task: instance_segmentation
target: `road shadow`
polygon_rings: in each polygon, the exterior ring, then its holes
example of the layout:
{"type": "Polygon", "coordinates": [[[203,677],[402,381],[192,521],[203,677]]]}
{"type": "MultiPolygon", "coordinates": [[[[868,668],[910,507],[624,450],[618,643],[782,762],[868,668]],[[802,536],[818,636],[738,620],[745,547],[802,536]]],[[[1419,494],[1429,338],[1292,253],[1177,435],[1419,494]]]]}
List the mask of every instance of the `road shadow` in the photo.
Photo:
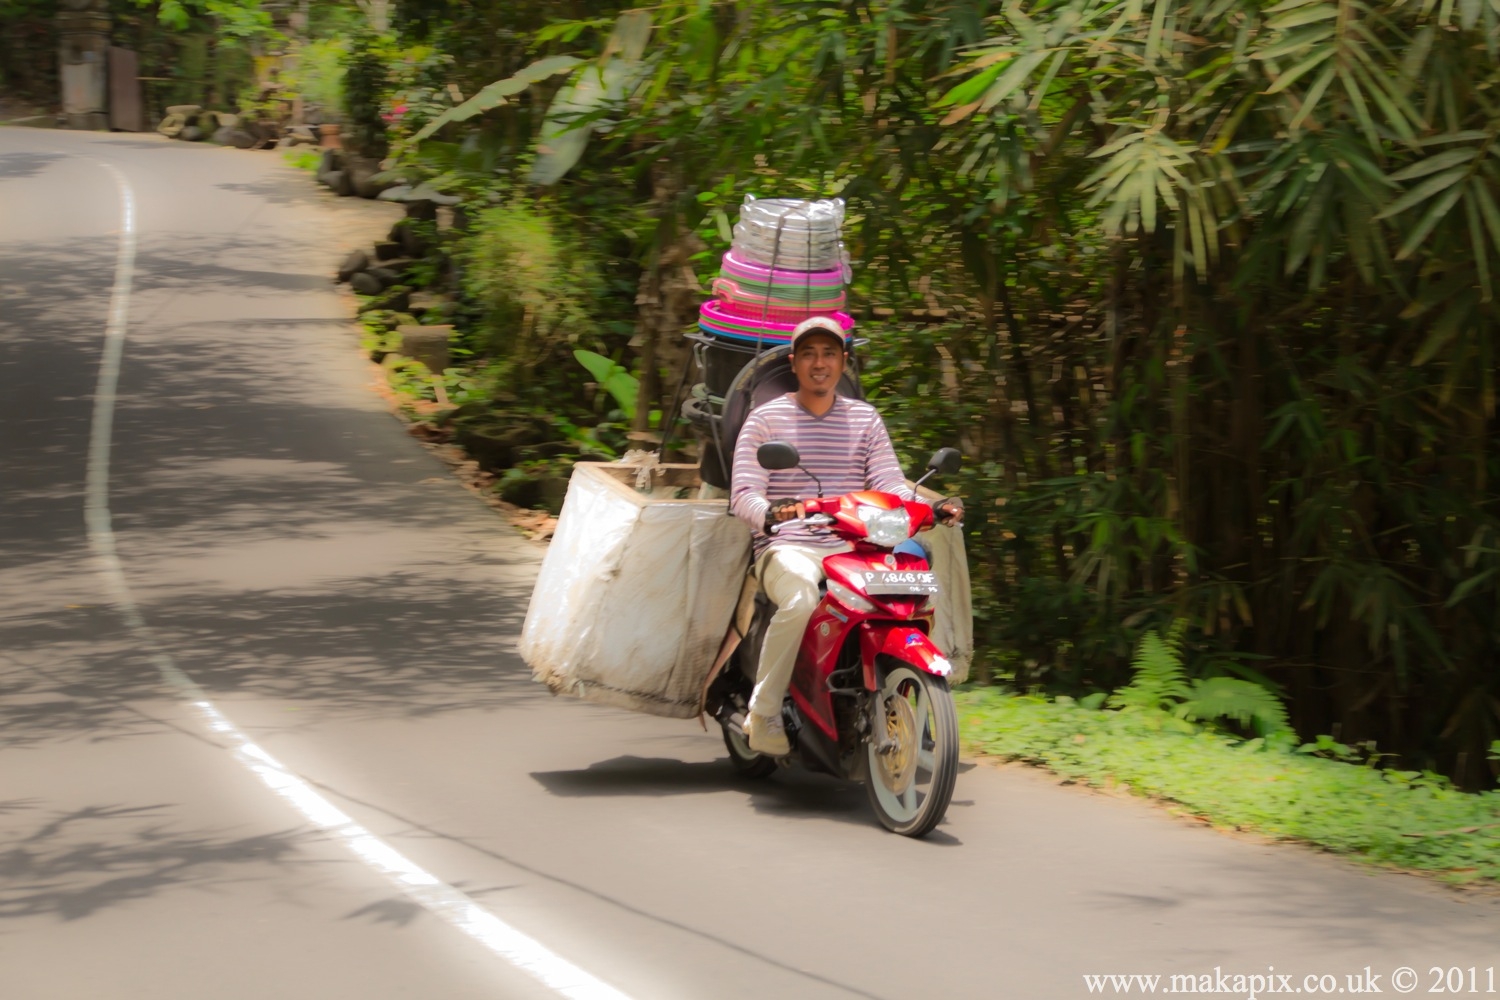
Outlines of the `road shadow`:
{"type": "Polygon", "coordinates": [[[8,818],[9,833],[0,840],[0,928],[6,921],[40,917],[72,922],[111,909],[181,889],[213,890],[244,881],[264,879],[269,871],[288,871],[310,862],[298,859],[299,848],[311,835],[293,830],[243,837],[222,829],[188,828],[173,819],[174,804],[130,805],[111,803],[48,813],[37,803],[29,829],[8,818]]]}
{"type": "Polygon", "coordinates": [[[0,153],[0,181],[18,179],[36,176],[53,163],[64,158],[62,154],[29,152],[0,153]]]}
{"type": "Polygon", "coordinates": [[[191,237],[175,235],[168,239],[153,237],[142,241],[142,248],[137,257],[136,293],[143,295],[160,290],[191,292],[205,287],[214,291],[229,290],[251,295],[271,296],[326,287],[330,283],[331,275],[314,271],[292,272],[277,269],[230,266],[217,259],[230,251],[238,255],[252,255],[256,252],[253,242],[240,237],[230,242],[219,236],[191,237]]]}
{"type": "MultiPolygon", "coordinates": [[[[780,769],[767,779],[749,779],[738,774],[726,758],[707,762],[688,762],[667,758],[648,758],[626,755],[596,762],[583,769],[531,773],[531,777],[552,794],[561,797],[639,797],[652,798],[728,792],[744,793],[757,814],[832,821],[879,829],[862,785],[796,767],[780,769]]],[[[962,841],[939,828],[922,842],[942,846],[960,846],[962,841]]]]}
{"type": "MultiPolygon", "coordinates": [[[[290,183],[287,178],[271,176],[248,182],[228,182],[215,185],[218,189],[249,196],[273,204],[304,208],[325,205],[341,197],[321,185],[290,183]]],[[[400,205],[392,202],[349,197],[338,207],[341,213],[355,214],[390,226],[405,215],[400,205]]]]}
{"type": "MultiPolygon", "coordinates": [[[[143,609],[159,645],[209,696],[282,700],[299,715],[298,726],[333,717],[355,721],[385,718],[421,719],[450,712],[496,709],[547,696],[512,650],[524,609],[524,598],[497,612],[494,589],[398,576],[343,581],[340,594],[308,594],[261,592],[176,597],[166,606],[147,603],[143,609]]],[[[12,617],[0,622],[7,648],[0,655],[0,745],[12,749],[56,741],[107,742],[162,730],[167,725],[145,706],[170,694],[148,649],[120,625],[112,608],[96,606],[12,617]]]]}
{"type": "Polygon", "coordinates": [[[534,772],[530,776],[555,796],[567,797],[609,797],[634,796],[650,798],[694,794],[733,792],[745,794],[756,811],[774,815],[823,819],[869,827],[878,825],[869,811],[861,785],[795,768],[783,768],[767,779],[748,779],[737,774],[727,759],[704,762],[689,762],[665,758],[644,758],[627,755],[596,762],[581,770],[534,772]]]}
{"type": "MultiPolygon", "coordinates": [[[[540,552],[522,543],[498,517],[457,486],[444,467],[353,390],[330,390],[327,373],[349,365],[357,346],[348,322],[321,297],[298,302],[327,276],[295,270],[296,253],[254,230],[240,235],[145,237],[111,434],[108,514],[124,573],[156,644],[212,695],[285,698],[315,717],[421,717],[545,696],[514,652],[540,552]]],[[[112,241],[68,240],[26,248],[0,243],[0,426],[0,495],[7,519],[0,546],[0,742],[13,747],[54,740],[114,740],[161,728],[140,706],[165,694],[152,654],[109,605],[85,531],[84,496],[93,400],[116,252],[112,241]]]]}
{"type": "Polygon", "coordinates": [[[658,797],[676,795],[721,792],[736,786],[750,786],[750,782],[738,779],[727,761],[689,762],[665,758],[647,758],[626,755],[590,764],[586,769],[534,773],[530,775],[552,794],[563,797],[624,796],[658,797]]]}

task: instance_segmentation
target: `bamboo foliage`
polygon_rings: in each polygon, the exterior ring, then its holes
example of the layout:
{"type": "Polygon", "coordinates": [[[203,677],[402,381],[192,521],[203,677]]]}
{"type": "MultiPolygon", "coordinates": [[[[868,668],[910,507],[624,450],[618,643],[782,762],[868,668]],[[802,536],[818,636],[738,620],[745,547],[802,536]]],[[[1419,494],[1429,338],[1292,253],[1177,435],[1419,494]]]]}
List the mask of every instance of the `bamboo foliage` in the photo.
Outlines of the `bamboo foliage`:
{"type": "MultiPolygon", "coordinates": [[[[1024,123],[1033,152],[1093,161],[1078,190],[1122,255],[1112,284],[1135,313],[1122,318],[1104,449],[1135,492],[1082,500],[1072,577],[1113,601],[1149,588],[1168,563],[1171,600],[1204,628],[1272,661],[1303,727],[1340,725],[1408,752],[1439,755],[1474,782],[1485,742],[1500,731],[1500,689],[1490,665],[1497,654],[1494,531],[1496,272],[1500,265],[1500,61],[1500,3],[1294,0],[1267,7],[1237,0],[1064,0],[1006,7],[939,102],[948,127],[972,136],[1024,123]]],[[[998,178],[1009,168],[999,158],[973,166],[998,178]]]]}

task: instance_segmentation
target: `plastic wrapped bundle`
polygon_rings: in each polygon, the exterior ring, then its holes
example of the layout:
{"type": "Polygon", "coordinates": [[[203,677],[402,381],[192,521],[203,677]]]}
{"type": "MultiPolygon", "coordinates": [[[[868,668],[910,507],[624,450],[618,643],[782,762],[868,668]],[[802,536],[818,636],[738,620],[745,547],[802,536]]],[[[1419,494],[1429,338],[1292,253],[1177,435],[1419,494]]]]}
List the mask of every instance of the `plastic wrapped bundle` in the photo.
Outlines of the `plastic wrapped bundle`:
{"type": "Polygon", "coordinates": [[[758,198],[747,193],[742,203],[740,221],[773,228],[784,220],[788,230],[805,229],[838,235],[845,217],[845,202],[841,198],[814,200],[779,198],[758,198]]]}
{"type": "Polygon", "coordinates": [[[520,640],[520,651],[536,679],[557,693],[661,716],[689,719],[698,713],[700,691],[737,603],[749,560],[750,532],[741,520],[727,515],[727,500],[676,499],[698,493],[700,482],[694,468],[670,465],[647,468],[621,464],[576,463],[556,531],[538,576],[520,640]],[[643,494],[636,485],[644,477],[650,490],[643,494]]]}
{"type": "Polygon", "coordinates": [[[843,199],[812,201],[780,198],[760,199],[747,195],[741,209],[740,218],[733,230],[733,250],[742,261],[794,271],[827,271],[847,268],[847,254],[840,237],[844,211],[843,199]]]}

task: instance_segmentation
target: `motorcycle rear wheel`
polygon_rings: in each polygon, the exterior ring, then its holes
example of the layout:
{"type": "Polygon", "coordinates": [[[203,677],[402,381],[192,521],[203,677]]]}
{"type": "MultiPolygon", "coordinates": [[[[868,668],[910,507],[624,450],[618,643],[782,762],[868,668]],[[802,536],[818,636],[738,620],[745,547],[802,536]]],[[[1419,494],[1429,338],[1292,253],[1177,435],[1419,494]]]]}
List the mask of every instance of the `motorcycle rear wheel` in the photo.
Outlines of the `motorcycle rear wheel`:
{"type": "Polygon", "coordinates": [[[873,736],[867,743],[868,767],[867,793],[879,820],[888,830],[917,839],[931,832],[944,817],[953,793],[958,766],[958,742],[956,710],[946,680],[901,664],[883,672],[881,688],[875,700],[873,726],[895,744],[889,753],[881,753],[873,736]]]}
{"type": "Polygon", "coordinates": [[[749,778],[760,779],[768,777],[777,770],[778,764],[775,758],[760,754],[750,749],[746,737],[727,723],[721,723],[724,741],[729,754],[731,764],[740,775],[749,778]]]}

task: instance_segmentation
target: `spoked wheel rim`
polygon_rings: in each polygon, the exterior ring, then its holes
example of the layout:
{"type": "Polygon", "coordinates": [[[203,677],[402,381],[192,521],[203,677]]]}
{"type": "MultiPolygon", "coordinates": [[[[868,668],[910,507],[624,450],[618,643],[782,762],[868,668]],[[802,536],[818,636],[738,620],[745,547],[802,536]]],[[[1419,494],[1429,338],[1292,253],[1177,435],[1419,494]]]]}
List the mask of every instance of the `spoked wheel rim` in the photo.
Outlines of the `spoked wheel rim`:
{"type": "Polygon", "coordinates": [[[945,681],[903,665],[886,672],[871,722],[889,742],[886,752],[881,751],[882,740],[872,737],[867,744],[870,798],[879,818],[888,829],[909,836],[924,836],[942,819],[952,795],[957,767],[957,736],[956,713],[945,681]]]}

